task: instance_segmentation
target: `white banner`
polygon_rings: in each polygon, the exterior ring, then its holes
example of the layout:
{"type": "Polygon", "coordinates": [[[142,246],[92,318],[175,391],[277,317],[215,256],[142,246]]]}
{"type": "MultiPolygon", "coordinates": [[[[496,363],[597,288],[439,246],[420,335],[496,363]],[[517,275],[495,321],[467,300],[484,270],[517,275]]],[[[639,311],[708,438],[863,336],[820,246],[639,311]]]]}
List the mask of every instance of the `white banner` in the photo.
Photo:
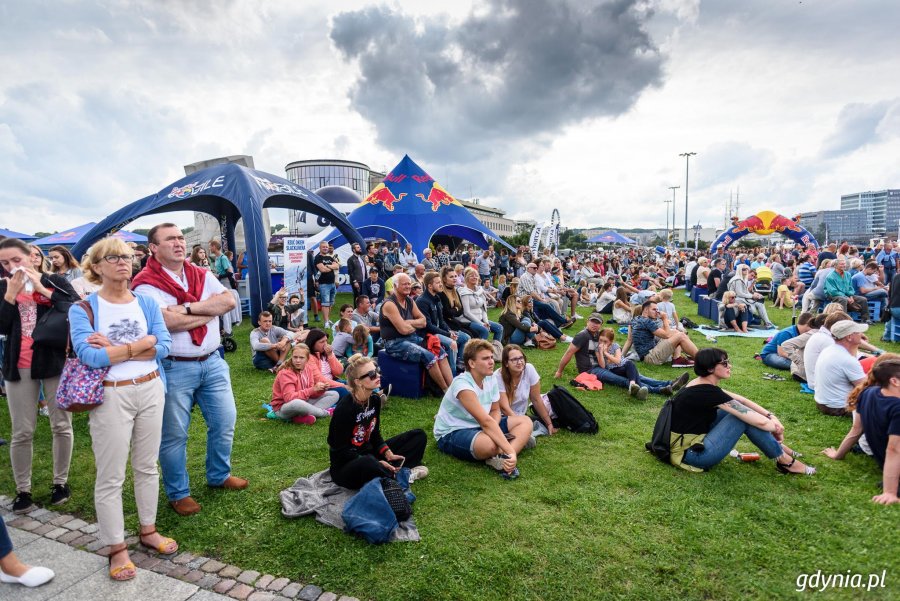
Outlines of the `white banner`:
{"type": "Polygon", "coordinates": [[[529,245],[530,247],[532,256],[536,257],[540,251],[541,235],[544,228],[544,224],[537,224],[532,231],[529,245]]]}
{"type": "Polygon", "coordinates": [[[306,290],[307,278],[307,268],[306,239],[300,238],[284,238],[284,286],[288,294],[299,294],[305,311],[307,307],[308,290],[306,290]]]}

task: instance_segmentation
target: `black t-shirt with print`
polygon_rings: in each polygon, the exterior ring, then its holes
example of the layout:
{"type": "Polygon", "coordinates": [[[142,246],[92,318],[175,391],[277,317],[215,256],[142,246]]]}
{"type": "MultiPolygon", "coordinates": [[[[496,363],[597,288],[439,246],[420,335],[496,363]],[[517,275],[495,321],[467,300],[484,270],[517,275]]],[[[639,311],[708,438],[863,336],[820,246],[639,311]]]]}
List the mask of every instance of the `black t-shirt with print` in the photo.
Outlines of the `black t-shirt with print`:
{"type": "Polygon", "coordinates": [[[314,264],[319,275],[319,284],[335,284],[335,272],[331,271],[321,272],[317,266],[322,265],[326,267],[331,267],[335,262],[334,256],[329,255],[324,255],[320,254],[315,257],[314,264]]]}
{"type": "Polygon", "coordinates": [[[677,393],[673,400],[671,431],[680,434],[704,434],[708,433],[717,416],[718,406],[731,401],[731,397],[719,387],[709,384],[699,384],[686,387],[677,393]]]}

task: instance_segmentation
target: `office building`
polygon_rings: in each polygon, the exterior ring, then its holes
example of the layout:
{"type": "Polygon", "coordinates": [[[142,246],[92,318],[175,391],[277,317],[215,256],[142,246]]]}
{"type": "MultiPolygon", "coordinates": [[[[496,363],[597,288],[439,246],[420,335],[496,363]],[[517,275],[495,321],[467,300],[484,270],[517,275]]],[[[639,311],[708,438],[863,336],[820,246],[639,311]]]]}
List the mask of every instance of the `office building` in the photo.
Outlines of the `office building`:
{"type": "Polygon", "coordinates": [[[850,208],[852,209],[832,210],[828,211],[824,210],[802,213],[800,225],[815,236],[820,244],[835,241],[846,241],[859,244],[867,243],[871,235],[872,230],[869,224],[869,211],[861,208],[850,208]]]}
{"type": "Polygon", "coordinates": [[[841,210],[858,209],[866,210],[867,220],[865,230],[871,234],[883,234],[887,231],[895,231],[900,223],[900,189],[888,189],[884,190],[860,192],[841,196],[841,210]]]}
{"type": "Polygon", "coordinates": [[[511,236],[516,234],[516,221],[506,218],[504,210],[481,204],[479,198],[474,198],[468,201],[460,199],[456,199],[484,225],[495,233],[500,236],[511,236]]]}

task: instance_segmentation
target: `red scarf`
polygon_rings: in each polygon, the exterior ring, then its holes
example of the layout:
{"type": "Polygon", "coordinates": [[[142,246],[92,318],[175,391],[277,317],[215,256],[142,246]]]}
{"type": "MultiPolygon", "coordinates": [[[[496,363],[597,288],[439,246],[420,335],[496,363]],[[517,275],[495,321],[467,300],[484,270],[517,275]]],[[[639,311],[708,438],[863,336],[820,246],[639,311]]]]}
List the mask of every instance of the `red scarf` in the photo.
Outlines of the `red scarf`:
{"type": "MultiPolygon", "coordinates": [[[[152,286],[175,297],[176,303],[180,305],[186,302],[198,302],[201,298],[205,283],[206,271],[187,262],[184,263],[184,273],[188,282],[188,290],[186,291],[165,271],[159,261],[152,256],[147,261],[145,268],[138,273],[132,280],[132,289],[144,284],[152,286]]],[[[191,341],[196,346],[201,346],[207,332],[207,327],[205,324],[189,330],[191,341]]]]}

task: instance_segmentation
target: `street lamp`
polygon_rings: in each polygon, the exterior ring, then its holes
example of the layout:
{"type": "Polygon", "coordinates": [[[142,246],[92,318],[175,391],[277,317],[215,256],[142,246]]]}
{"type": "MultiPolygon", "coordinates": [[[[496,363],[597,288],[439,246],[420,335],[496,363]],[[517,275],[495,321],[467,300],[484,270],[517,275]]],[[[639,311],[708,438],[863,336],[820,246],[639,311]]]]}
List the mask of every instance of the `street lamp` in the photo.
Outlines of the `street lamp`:
{"type": "MultiPolygon", "coordinates": [[[[667,206],[665,211],[666,215],[666,227],[665,246],[668,247],[670,241],[669,236],[669,217],[668,208],[667,206]]],[[[674,197],[672,200],[666,199],[663,201],[665,204],[674,203],[674,197]]],[[[674,220],[674,214],[673,217],[674,220]]]]}
{"type": "Polygon", "coordinates": [[[675,209],[676,208],[675,201],[675,191],[681,187],[679,186],[672,186],[668,188],[672,191],[672,221],[673,239],[674,237],[674,233],[676,228],[675,209]]]}
{"type": "Polygon", "coordinates": [[[685,194],[685,212],[684,233],[685,241],[687,240],[688,232],[688,191],[689,169],[689,160],[691,156],[695,156],[697,152],[686,152],[684,153],[680,153],[679,156],[684,156],[686,160],[685,194]]]}

